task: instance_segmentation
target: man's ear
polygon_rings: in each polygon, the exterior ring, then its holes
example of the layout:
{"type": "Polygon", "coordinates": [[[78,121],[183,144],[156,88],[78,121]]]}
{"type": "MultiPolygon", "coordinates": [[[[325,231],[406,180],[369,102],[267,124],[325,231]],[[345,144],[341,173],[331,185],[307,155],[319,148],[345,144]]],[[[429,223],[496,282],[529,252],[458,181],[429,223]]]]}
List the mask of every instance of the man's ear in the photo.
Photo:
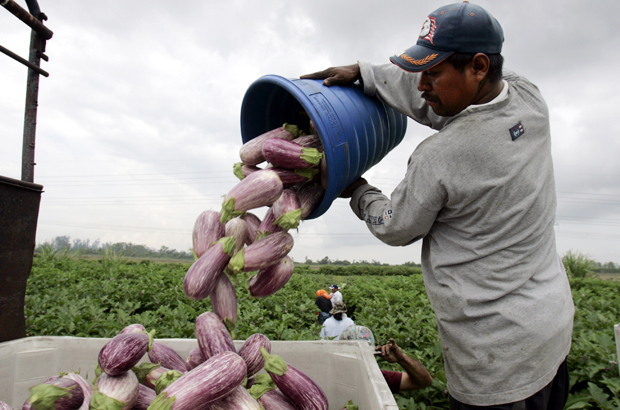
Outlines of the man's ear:
{"type": "Polygon", "coordinates": [[[489,58],[486,54],[482,53],[477,53],[473,58],[471,64],[472,69],[475,77],[478,81],[482,81],[488,73],[490,66],[490,62],[489,58]]]}

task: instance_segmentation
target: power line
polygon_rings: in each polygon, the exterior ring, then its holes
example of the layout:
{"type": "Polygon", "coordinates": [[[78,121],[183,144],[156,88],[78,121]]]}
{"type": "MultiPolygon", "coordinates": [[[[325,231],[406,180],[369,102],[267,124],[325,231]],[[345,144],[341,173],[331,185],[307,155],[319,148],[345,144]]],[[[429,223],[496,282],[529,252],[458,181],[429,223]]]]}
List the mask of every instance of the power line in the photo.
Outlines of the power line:
{"type": "Polygon", "coordinates": [[[620,236],[615,235],[611,234],[605,234],[590,232],[568,231],[564,231],[556,230],[556,236],[560,237],[592,240],[615,241],[620,241],[620,236]]]}
{"type": "Polygon", "coordinates": [[[83,224],[50,223],[46,222],[40,222],[39,225],[45,225],[65,227],[78,228],[82,228],[99,230],[116,231],[140,231],[155,232],[172,233],[188,235],[192,235],[192,230],[164,229],[148,227],[123,226],[113,225],[105,225],[83,224]]]}
{"type": "Polygon", "coordinates": [[[186,172],[176,172],[166,173],[160,172],[156,173],[134,174],[111,174],[89,175],[67,175],[45,176],[42,178],[88,178],[109,177],[148,176],[174,175],[193,174],[232,174],[232,171],[190,171],[186,172]]]}

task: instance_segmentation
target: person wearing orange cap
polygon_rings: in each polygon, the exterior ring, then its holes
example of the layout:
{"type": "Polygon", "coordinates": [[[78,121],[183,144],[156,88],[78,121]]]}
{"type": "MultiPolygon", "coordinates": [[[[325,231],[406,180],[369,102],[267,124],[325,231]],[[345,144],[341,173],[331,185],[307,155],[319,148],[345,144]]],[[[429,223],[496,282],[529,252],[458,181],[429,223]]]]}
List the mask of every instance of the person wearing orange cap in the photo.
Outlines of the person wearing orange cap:
{"type": "Polygon", "coordinates": [[[359,81],[363,91],[419,123],[433,129],[435,133],[420,143],[409,157],[405,177],[389,196],[360,177],[339,195],[349,199],[352,210],[374,236],[390,246],[406,246],[421,239],[421,261],[426,291],[436,318],[441,341],[451,410],[483,408],[538,410],[561,410],[567,401],[570,385],[566,358],[570,350],[575,309],[567,275],[557,250],[554,228],[557,203],[551,145],[549,109],[539,89],[531,81],[503,67],[503,29],[495,17],[480,6],[467,2],[442,6],[427,16],[414,45],[391,57],[389,64],[373,64],[363,61],[351,65],[331,68],[300,78],[321,80],[325,86],[346,86],[359,81]]]}
{"type": "Polygon", "coordinates": [[[316,313],[318,314],[317,321],[322,325],[330,316],[330,311],[332,308],[332,303],[330,299],[330,295],[325,289],[321,289],[316,291],[316,296],[315,303],[321,312],[316,313]]]}

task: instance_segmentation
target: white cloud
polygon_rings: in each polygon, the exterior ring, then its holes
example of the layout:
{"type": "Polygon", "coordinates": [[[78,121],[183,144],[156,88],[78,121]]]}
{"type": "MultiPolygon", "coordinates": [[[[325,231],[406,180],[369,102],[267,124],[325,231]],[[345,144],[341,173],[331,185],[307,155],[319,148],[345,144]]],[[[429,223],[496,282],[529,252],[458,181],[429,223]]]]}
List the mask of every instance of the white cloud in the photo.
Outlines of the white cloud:
{"type": "MultiPolygon", "coordinates": [[[[46,44],[50,60],[41,64],[51,77],[41,78],[37,136],[35,182],[45,185],[36,240],[40,242],[62,235],[105,242],[128,242],[185,250],[191,246],[191,231],[195,219],[204,209],[219,209],[221,199],[237,182],[231,171],[241,144],[240,113],[242,99],[251,82],[268,73],[292,78],[331,66],[366,60],[380,63],[415,42],[424,17],[445,2],[389,1],[385,7],[350,0],[301,2],[236,0],[220,3],[191,1],[175,4],[159,0],[105,3],[58,0],[41,5],[55,36],[46,44]]],[[[620,222],[619,128],[616,117],[620,87],[616,77],[615,51],[620,35],[614,22],[620,3],[596,0],[586,8],[579,2],[542,2],[531,0],[519,3],[484,0],[477,2],[492,12],[504,26],[506,66],[528,77],[541,88],[550,108],[558,197],[558,251],[583,250],[599,261],[619,261],[617,226],[620,222]]],[[[296,260],[315,259],[377,260],[394,263],[419,260],[419,244],[397,249],[380,243],[351,212],[345,200],[339,199],[323,217],[301,224],[293,253],[296,260]]],[[[26,68],[0,54],[0,175],[20,179],[26,68]]],[[[433,131],[409,121],[407,136],[399,146],[364,176],[388,195],[404,175],[408,156],[433,131]]],[[[9,13],[0,16],[2,45],[23,56],[27,55],[29,31],[9,13]]]]}

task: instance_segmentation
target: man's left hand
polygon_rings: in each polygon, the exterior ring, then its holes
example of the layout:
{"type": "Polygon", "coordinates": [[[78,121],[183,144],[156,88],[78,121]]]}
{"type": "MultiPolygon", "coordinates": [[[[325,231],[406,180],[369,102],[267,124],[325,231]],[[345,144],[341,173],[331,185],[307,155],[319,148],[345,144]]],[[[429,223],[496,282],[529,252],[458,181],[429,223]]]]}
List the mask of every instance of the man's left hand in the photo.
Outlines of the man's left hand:
{"type": "Polygon", "coordinates": [[[399,346],[398,346],[393,338],[389,338],[389,343],[382,346],[378,346],[374,349],[381,352],[381,357],[387,361],[391,363],[398,362],[402,355],[403,354],[399,346]]]}
{"type": "Polygon", "coordinates": [[[352,195],[355,190],[361,186],[364,185],[368,184],[368,183],[364,178],[360,178],[354,182],[342,192],[339,196],[341,198],[351,198],[352,195]]]}

